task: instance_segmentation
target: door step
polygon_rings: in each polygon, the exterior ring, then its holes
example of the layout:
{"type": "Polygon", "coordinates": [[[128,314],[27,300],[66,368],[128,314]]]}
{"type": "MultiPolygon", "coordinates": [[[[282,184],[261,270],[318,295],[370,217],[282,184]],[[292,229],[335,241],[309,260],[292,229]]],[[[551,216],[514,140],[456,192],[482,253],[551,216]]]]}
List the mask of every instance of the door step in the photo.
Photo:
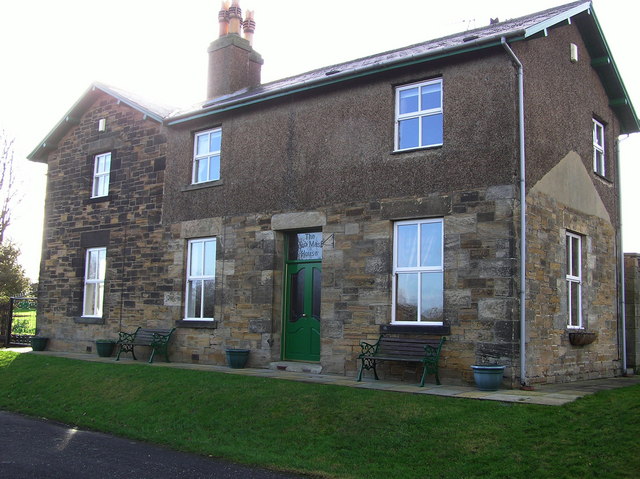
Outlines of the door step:
{"type": "Polygon", "coordinates": [[[282,371],[293,372],[316,374],[321,374],[322,370],[322,365],[315,363],[295,362],[289,361],[280,361],[276,362],[270,362],[269,369],[282,371]]]}

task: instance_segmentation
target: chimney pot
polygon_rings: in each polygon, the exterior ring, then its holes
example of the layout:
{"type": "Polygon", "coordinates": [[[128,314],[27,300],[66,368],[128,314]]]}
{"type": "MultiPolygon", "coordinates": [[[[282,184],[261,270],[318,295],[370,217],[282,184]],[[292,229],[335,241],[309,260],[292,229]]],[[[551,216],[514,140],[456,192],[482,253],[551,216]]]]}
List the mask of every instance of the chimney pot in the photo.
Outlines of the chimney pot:
{"type": "Polygon", "coordinates": [[[251,46],[253,43],[253,36],[255,29],[256,24],[254,18],[254,11],[247,11],[245,21],[244,19],[243,26],[244,38],[250,42],[251,46]]]}
{"type": "Polygon", "coordinates": [[[234,0],[229,8],[229,1],[222,3],[222,8],[218,15],[218,19],[220,23],[220,37],[212,42],[208,48],[209,58],[209,71],[207,87],[207,100],[211,100],[243,89],[256,87],[260,85],[262,58],[252,47],[253,34],[255,30],[254,11],[247,11],[245,20],[243,23],[238,0],[234,0]],[[244,39],[240,34],[240,29],[244,29],[244,39]]]}
{"type": "Polygon", "coordinates": [[[228,8],[229,22],[229,34],[240,34],[240,29],[242,22],[242,10],[239,4],[239,0],[233,0],[232,6],[228,8]]]}
{"type": "Polygon", "coordinates": [[[221,9],[218,14],[219,28],[219,38],[228,34],[229,21],[228,2],[223,0],[221,7],[221,9]]]}

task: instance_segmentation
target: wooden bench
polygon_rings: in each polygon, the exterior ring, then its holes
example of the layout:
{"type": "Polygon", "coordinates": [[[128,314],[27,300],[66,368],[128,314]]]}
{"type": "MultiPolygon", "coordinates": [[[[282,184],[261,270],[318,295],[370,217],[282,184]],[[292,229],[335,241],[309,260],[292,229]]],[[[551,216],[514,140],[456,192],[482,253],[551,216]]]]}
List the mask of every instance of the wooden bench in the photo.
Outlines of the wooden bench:
{"type": "Polygon", "coordinates": [[[376,361],[393,361],[416,362],[423,364],[423,372],[420,387],[424,386],[425,379],[427,374],[435,374],[436,384],[440,385],[438,370],[438,364],[442,346],[446,339],[444,336],[439,339],[426,338],[422,339],[394,338],[381,335],[377,342],[372,344],[362,341],[360,345],[362,351],[358,358],[361,362],[357,381],[361,381],[364,369],[373,370],[375,379],[379,380],[376,369],[376,361]]]}
{"type": "Polygon", "coordinates": [[[159,329],[150,329],[138,327],[134,333],[119,332],[119,338],[117,342],[119,348],[116,361],[120,359],[120,353],[131,352],[133,359],[137,360],[134,350],[134,346],[146,346],[151,347],[152,351],[148,362],[152,364],[155,353],[164,354],[166,362],[170,362],[168,352],[168,344],[171,336],[175,328],[159,329]]]}

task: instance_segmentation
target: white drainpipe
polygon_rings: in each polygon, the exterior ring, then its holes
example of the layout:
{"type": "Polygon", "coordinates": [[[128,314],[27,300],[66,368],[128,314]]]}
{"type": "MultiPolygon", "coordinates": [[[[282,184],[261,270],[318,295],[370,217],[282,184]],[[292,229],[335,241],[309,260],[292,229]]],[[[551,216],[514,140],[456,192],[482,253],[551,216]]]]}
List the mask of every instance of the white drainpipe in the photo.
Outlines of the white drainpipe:
{"type": "Polygon", "coordinates": [[[518,70],[518,99],[519,133],[520,173],[520,283],[520,376],[521,386],[527,386],[526,367],[526,248],[527,244],[526,237],[526,192],[525,167],[526,163],[525,146],[524,109],[524,93],[523,70],[522,64],[507,43],[505,37],[501,37],[501,43],[516,65],[518,70]]]}
{"type": "MultiPolygon", "coordinates": [[[[621,189],[620,160],[620,148],[621,138],[616,138],[616,178],[618,193],[618,218],[619,226],[617,244],[619,255],[620,268],[619,277],[620,288],[619,299],[619,305],[621,318],[622,366],[622,372],[623,376],[627,376],[627,358],[626,335],[626,305],[624,257],[622,234],[622,213],[621,200],[622,202],[621,189]]],[[[627,135],[624,139],[629,138],[627,135]]]]}

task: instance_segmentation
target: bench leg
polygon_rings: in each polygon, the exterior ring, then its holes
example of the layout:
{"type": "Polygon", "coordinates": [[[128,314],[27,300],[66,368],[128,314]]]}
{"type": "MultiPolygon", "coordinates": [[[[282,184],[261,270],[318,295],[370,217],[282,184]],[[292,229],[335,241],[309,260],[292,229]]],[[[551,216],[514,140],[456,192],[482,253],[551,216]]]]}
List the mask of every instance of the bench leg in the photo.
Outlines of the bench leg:
{"type": "Polygon", "coordinates": [[[365,369],[369,370],[373,370],[375,379],[379,380],[376,369],[376,362],[374,359],[368,358],[362,358],[357,381],[360,382],[362,379],[363,370],[365,369]]]}
{"type": "Polygon", "coordinates": [[[421,377],[420,387],[424,387],[424,385],[427,373],[427,367],[428,366],[424,365],[423,370],[422,379],[421,377]]]}
{"type": "MultiPolygon", "coordinates": [[[[425,382],[426,377],[429,372],[429,369],[431,369],[428,364],[425,363],[423,367],[423,372],[420,387],[423,387],[425,382]]],[[[436,383],[437,385],[441,385],[440,378],[439,380],[439,375],[438,366],[436,365],[433,372],[435,375],[436,383]]]]}
{"type": "Polygon", "coordinates": [[[121,344],[118,347],[118,352],[116,357],[116,361],[119,361],[120,355],[122,353],[131,352],[132,356],[134,360],[138,360],[137,359],[134,352],[133,345],[121,344]]]}

